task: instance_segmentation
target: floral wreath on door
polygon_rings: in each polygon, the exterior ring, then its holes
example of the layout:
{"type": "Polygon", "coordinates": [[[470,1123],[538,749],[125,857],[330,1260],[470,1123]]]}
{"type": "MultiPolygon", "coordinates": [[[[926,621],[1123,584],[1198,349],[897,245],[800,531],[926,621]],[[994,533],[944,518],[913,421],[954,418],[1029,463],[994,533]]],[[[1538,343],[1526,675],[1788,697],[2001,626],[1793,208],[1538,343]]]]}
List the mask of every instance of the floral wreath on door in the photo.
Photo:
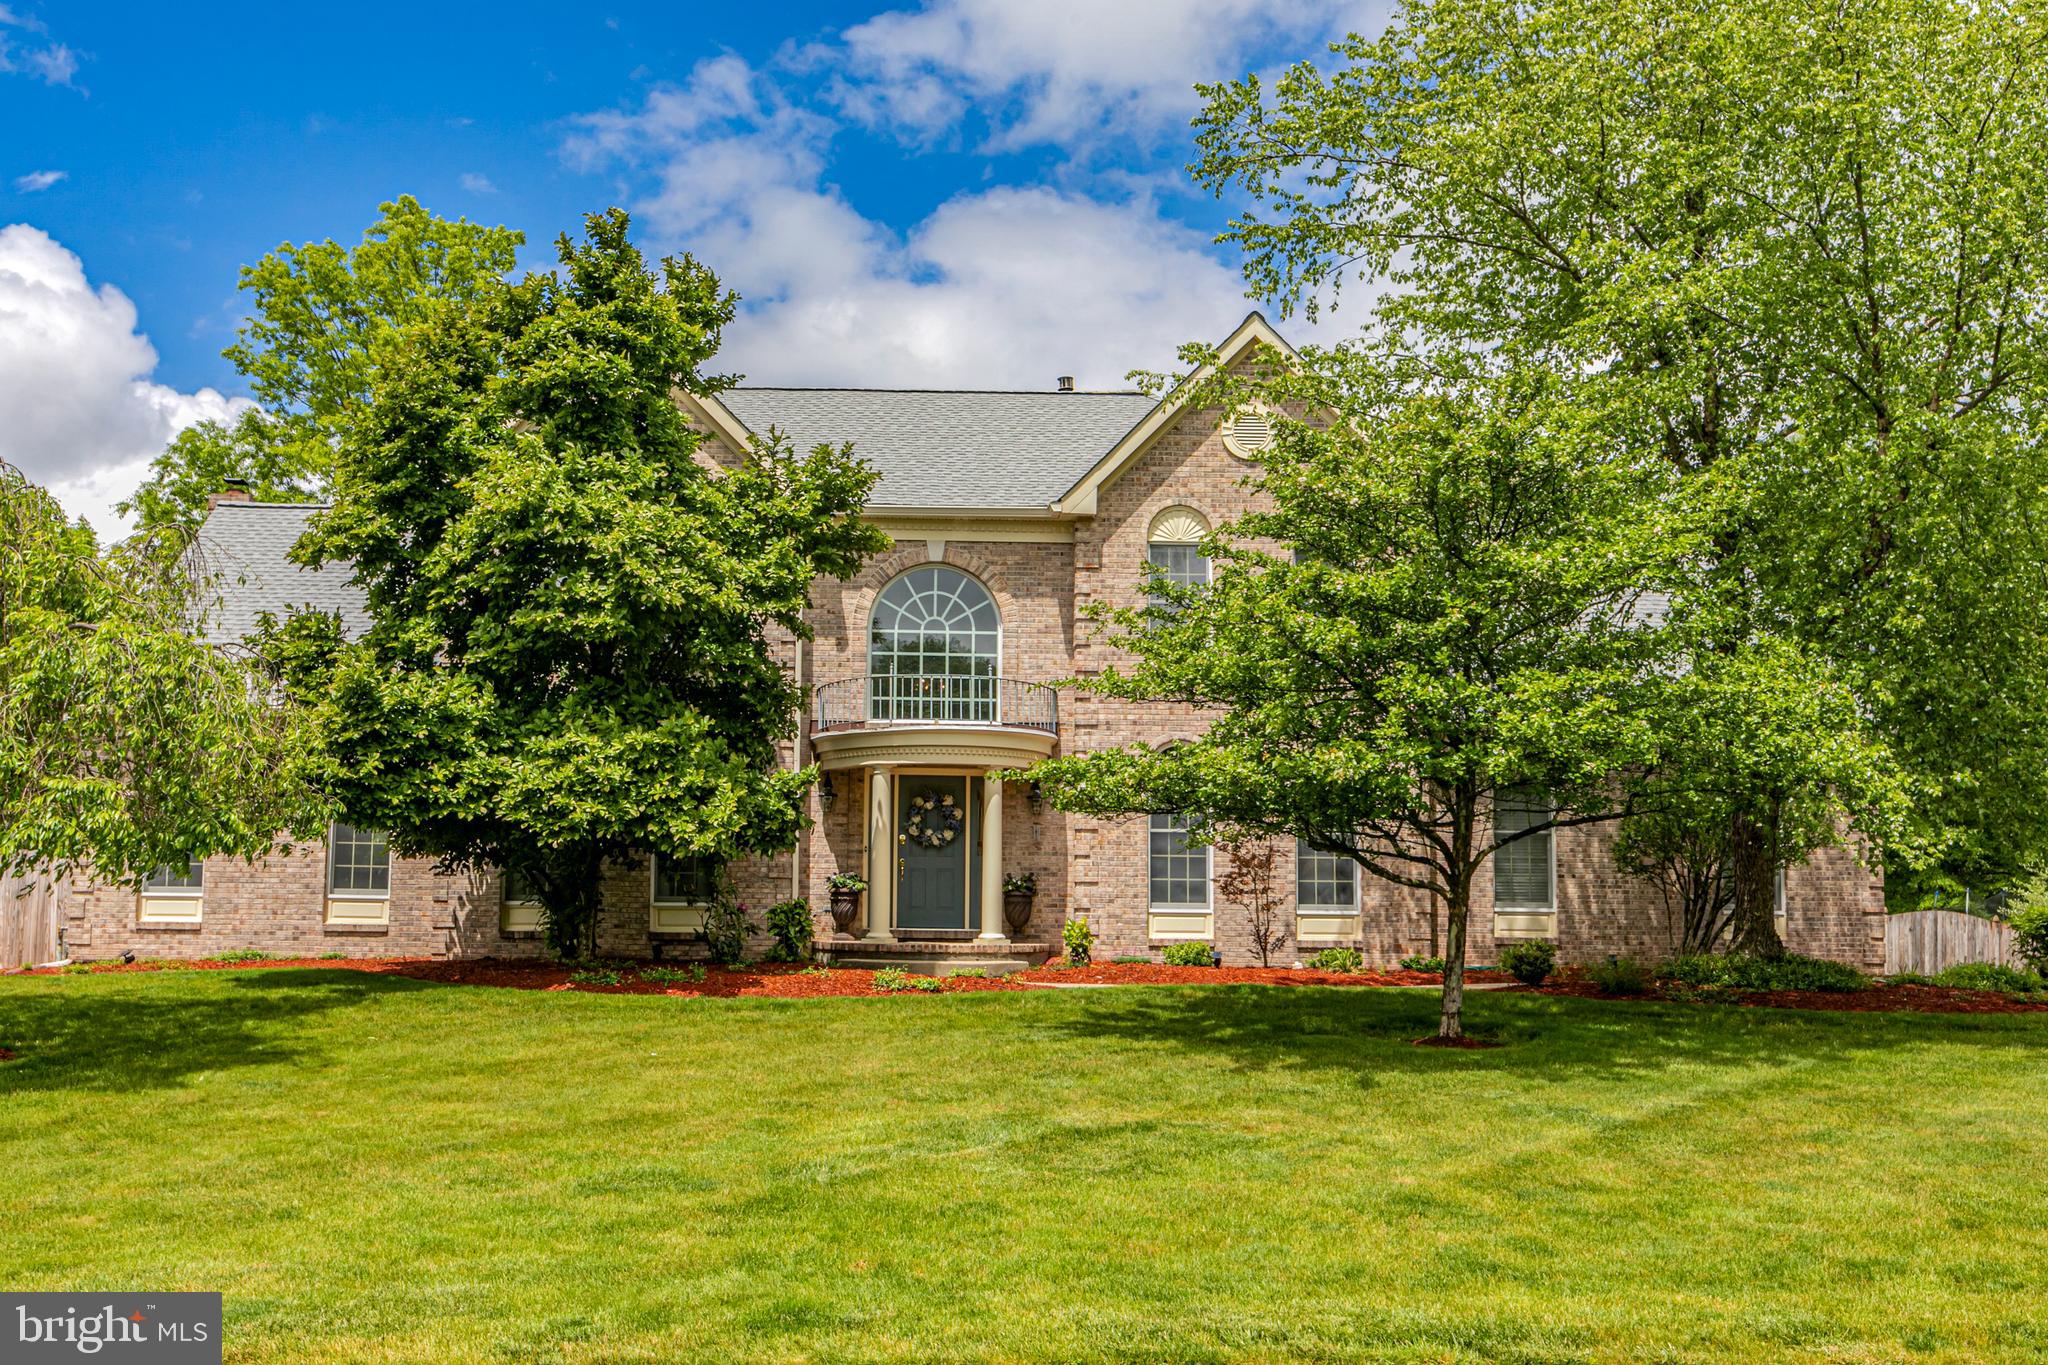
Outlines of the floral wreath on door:
{"type": "Polygon", "coordinates": [[[963,813],[959,803],[951,793],[939,793],[930,789],[912,797],[899,841],[934,849],[944,848],[958,839],[964,827],[963,813]]]}

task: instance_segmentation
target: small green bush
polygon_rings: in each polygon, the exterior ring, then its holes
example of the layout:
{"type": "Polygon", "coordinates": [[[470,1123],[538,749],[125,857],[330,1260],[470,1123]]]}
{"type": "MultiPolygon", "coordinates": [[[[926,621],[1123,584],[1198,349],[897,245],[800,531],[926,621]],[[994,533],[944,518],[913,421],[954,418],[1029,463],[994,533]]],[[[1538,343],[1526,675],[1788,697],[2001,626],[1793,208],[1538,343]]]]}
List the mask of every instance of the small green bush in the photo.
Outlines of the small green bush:
{"type": "Polygon", "coordinates": [[[74,975],[79,974],[89,974],[92,970],[92,965],[87,963],[78,963],[74,962],[66,965],[58,970],[60,974],[74,975]]]}
{"type": "Polygon", "coordinates": [[[2009,923],[2014,936],[2014,948],[2021,961],[2037,973],[2048,976],[2048,904],[2029,904],[2012,916],[2009,923]]]}
{"type": "Polygon", "coordinates": [[[1923,973],[1907,971],[1894,974],[1886,978],[1886,983],[1890,985],[1907,985],[1930,986],[1935,984],[1933,977],[1923,973]]]}
{"type": "Polygon", "coordinates": [[[1091,960],[1096,937],[1084,919],[1068,919],[1062,928],[1062,938],[1069,965],[1079,966],[1088,964],[1091,960]]]}
{"type": "Polygon", "coordinates": [[[1215,965],[1215,955],[1211,945],[1204,943],[1187,942],[1168,945],[1163,951],[1162,958],[1166,965],[1193,967],[1210,967],[1215,965]]]}
{"type": "Polygon", "coordinates": [[[988,969],[977,967],[965,967],[953,969],[945,975],[950,978],[981,979],[989,979],[992,974],[988,969]]]}
{"type": "Polygon", "coordinates": [[[745,960],[747,940],[754,928],[744,904],[720,897],[705,910],[705,920],[702,932],[712,961],[722,965],[736,965],[745,960]]]}
{"type": "Polygon", "coordinates": [[[1531,941],[1511,944],[1501,948],[1499,955],[1499,968],[1524,984],[1532,986],[1541,985],[1555,969],[1557,954],[1556,946],[1548,942],[1531,941]]]}
{"type": "Polygon", "coordinates": [[[775,940],[765,956],[768,961],[796,963],[808,961],[813,954],[814,924],[808,901],[801,899],[791,899],[772,905],[766,912],[766,927],[775,940]]]}
{"type": "Polygon", "coordinates": [[[1121,965],[1132,964],[1151,964],[1152,960],[1149,956],[1135,955],[1124,955],[1112,959],[1113,963],[1121,965]]]}
{"type": "Polygon", "coordinates": [[[1398,963],[1402,968],[1413,971],[1432,973],[1442,973],[1445,968],[1444,958],[1440,956],[1428,956],[1412,954],[1401,958],[1398,963]]]}
{"type": "Polygon", "coordinates": [[[348,954],[338,951],[330,951],[320,955],[321,960],[346,960],[348,954]]]}
{"type": "Polygon", "coordinates": [[[230,950],[214,955],[207,960],[219,963],[233,963],[268,960],[271,956],[268,952],[252,949],[230,950]]]}
{"type": "Polygon", "coordinates": [[[1334,972],[1357,972],[1363,968],[1362,954],[1356,948],[1334,947],[1321,950],[1310,959],[1309,965],[1316,970],[1334,972]]]}
{"type": "Polygon", "coordinates": [[[1649,987],[1652,975],[1644,965],[1631,959],[1611,956],[1606,961],[1590,967],[1587,972],[1588,978],[1601,993],[1609,995],[1630,996],[1645,994],[1649,987]]]}
{"type": "Polygon", "coordinates": [[[705,980],[707,973],[706,967],[699,962],[677,967],[654,965],[638,968],[637,974],[641,980],[653,984],[700,984],[705,980]]]}
{"type": "Polygon", "coordinates": [[[1779,960],[1737,955],[1697,954],[1676,958],[1663,973],[1669,979],[1691,987],[1717,986],[1734,990],[1852,992],[1868,987],[1869,979],[1857,969],[1841,963],[1789,954],[1779,960]]]}
{"type": "Polygon", "coordinates": [[[881,993],[918,992],[936,992],[942,990],[942,984],[937,977],[912,974],[901,968],[883,968],[875,973],[874,988],[881,993]]]}
{"type": "Polygon", "coordinates": [[[573,984],[615,986],[622,984],[622,976],[618,970],[607,967],[590,967],[571,973],[570,980],[573,984]]]}
{"type": "Polygon", "coordinates": [[[2012,994],[2034,994],[2048,989],[2048,982],[2038,972],[1992,963],[1963,963],[1954,965],[1933,976],[1932,984],[1945,988],[1990,991],[2012,994]]]}

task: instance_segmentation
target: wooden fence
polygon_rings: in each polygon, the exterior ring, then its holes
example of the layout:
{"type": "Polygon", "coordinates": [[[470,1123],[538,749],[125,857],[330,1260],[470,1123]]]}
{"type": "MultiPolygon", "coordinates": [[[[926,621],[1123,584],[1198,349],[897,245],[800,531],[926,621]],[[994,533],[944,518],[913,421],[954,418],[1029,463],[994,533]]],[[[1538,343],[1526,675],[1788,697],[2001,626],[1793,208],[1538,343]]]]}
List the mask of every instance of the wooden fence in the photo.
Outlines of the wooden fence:
{"type": "Polygon", "coordinates": [[[0,966],[10,968],[58,959],[59,927],[66,887],[37,877],[0,876],[0,966]]]}
{"type": "Polygon", "coordinates": [[[2003,923],[1954,911],[1930,910],[1888,916],[1886,925],[1885,973],[1914,972],[1931,975],[1959,963],[1986,962],[2004,964],[2012,962],[2012,930],[2003,923]]]}

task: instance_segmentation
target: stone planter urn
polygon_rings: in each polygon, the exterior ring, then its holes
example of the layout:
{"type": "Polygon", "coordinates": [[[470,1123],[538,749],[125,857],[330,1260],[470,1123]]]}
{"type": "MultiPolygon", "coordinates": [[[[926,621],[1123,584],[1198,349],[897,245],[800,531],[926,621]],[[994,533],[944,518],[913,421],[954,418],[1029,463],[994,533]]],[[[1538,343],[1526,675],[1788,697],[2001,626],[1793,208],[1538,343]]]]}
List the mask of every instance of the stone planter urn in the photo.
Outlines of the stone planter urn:
{"type": "Polygon", "coordinates": [[[834,926],[835,937],[850,940],[853,936],[852,929],[859,915],[862,892],[862,888],[836,887],[829,890],[829,906],[834,926]]]}
{"type": "Polygon", "coordinates": [[[1009,892],[1003,896],[1003,913],[1012,937],[1022,937],[1026,931],[1031,917],[1036,894],[1009,892]]]}

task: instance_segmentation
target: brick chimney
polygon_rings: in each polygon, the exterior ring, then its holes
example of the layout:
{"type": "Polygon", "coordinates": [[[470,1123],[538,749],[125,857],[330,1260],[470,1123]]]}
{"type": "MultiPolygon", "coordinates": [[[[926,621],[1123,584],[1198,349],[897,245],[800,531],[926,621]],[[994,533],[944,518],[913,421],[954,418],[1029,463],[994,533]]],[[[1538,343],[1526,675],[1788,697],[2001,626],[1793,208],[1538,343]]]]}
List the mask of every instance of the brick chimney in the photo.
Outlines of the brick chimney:
{"type": "Polygon", "coordinates": [[[223,480],[223,487],[221,491],[209,495],[207,501],[207,511],[211,512],[220,502],[252,502],[253,498],[249,488],[248,479],[231,478],[223,480]]]}

